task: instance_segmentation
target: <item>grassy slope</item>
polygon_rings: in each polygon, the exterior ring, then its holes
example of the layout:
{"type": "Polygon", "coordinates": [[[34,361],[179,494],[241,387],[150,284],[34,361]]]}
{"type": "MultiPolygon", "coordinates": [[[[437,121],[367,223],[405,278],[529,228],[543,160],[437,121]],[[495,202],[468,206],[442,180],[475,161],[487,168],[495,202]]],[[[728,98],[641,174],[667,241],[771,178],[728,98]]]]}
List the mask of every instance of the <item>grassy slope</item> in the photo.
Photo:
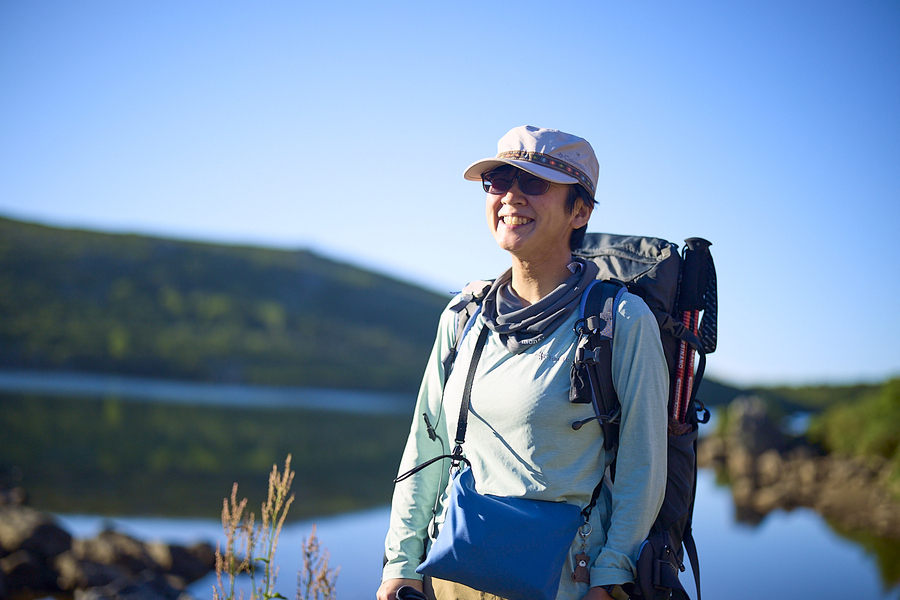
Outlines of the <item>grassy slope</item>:
{"type": "Polygon", "coordinates": [[[75,370],[198,380],[375,389],[414,390],[431,347],[437,317],[450,297],[305,252],[194,243],[127,235],[115,235],[44,227],[0,218],[0,367],[75,370]]]}

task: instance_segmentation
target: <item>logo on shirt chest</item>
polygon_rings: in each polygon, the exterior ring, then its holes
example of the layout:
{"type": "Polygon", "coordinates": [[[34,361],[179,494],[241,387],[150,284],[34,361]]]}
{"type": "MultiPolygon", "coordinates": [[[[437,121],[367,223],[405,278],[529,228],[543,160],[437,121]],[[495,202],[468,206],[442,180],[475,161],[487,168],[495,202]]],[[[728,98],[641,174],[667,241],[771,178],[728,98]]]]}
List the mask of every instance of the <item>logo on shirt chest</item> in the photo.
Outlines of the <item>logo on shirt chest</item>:
{"type": "Polygon", "coordinates": [[[563,359],[563,356],[555,356],[550,354],[543,350],[540,350],[533,355],[540,360],[544,361],[548,361],[556,363],[563,359]]]}

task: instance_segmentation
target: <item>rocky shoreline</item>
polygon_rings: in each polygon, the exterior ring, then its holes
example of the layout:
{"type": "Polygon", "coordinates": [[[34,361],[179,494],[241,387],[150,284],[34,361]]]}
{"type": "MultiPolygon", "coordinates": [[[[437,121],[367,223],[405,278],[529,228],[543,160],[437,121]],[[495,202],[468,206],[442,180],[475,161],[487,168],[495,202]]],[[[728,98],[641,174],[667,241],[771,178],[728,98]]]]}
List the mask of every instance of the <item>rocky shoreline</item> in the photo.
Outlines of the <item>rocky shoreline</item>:
{"type": "Polygon", "coordinates": [[[161,542],[144,542],[114,530],[105,530],[92,539],[77,539],[61,527],[53,515],[23,505],[24,495],[18,490],[3,492],[0,501],[0,600],[20,600],[50,596],[80,600],[126,599],[131,600],[187,600],[191,597],[185,592],[187,586],[215,569],[215,548],[206,542],[188,546],[171,545],[161,542]]]}
{"type": "Polygon", "coordinates": [[[811,508],[835,525],[849,531],[864,531],[880,538],[900,540],[900,500],[889,492],[887,483],[890,466],[886,461],[864,460],[827,454],[802,439],[782,432],[775,420],[770,416],[763,401],[756,398],[740,398],[729,406],[727,424],[724,432],[703,438],[698,447],[699,466],[715,468],[718,476],[729,482],[739,521],[755,523],[775,509],[791,510],[800,507],[811,508]]]}

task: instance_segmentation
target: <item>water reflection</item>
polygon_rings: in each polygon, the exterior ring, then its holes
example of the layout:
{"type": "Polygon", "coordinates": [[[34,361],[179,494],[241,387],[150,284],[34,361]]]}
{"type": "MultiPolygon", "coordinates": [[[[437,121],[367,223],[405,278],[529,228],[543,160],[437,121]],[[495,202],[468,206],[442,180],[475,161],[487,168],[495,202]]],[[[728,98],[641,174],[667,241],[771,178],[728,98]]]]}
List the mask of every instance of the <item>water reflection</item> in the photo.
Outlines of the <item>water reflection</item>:
{"type": "MultiPolygon", "coordinates": [[[[848,596],[871,599],[900,600],[900,587],[887,588],[879,575],[879,558],[864,547],[837,534],[812,510],[777,511],[770,513],[757,527],[734,522],[734,508],[728,489],[716,487],[713,473],[703,469],[699,478],[696,511],[695,535],[700,555],[704,598],[730,600],[756,600],[761,594],[783,598],[816,598],[820,600],[838,600],[848,596]]],[[[389,514],[386,508],[318,520],[318,537],[331,554],[331,565],[342,567],[337,582],[338,597],[342,599],[372,598],[379,583],[383,541],[389,514]]],[[[215,521],[125,518],[112,520],[126,532],[141,538],[158,538],[181,543],[203,539],[218,539],[221,529],[215,521]]],[[[295,598],[296,571],[301,563],[302,540],[309,535],[313,521],[305,521],[286,526],[275,562],[282,567],[278,590],[288,598],[295,598]]],[[[93,535],[105,520],[100,517],[65,517],[64,522],[76,535],[93,535]]],[[[214,577],[210,576],[194,584],[189,591],[197,598],[211,598],[214,577]]],[[[682,578],[686,588],[692,590],[694,585],[689,568],[682,578]]]]}
{"type": "MultiPolygon", "coordinates": [[[[699,464],[715,468],[717,481],[729,489],[734,510],[734,518],[740,523],[765,527],[787,511],[792,515],[812,515],[818,527],[873,557],[885,588],[899,585],[900,575],[900,506],[883,483],[889,479],[892,466],[884,459],[873,458],[863,459],[827,453],[795,432],[803,430],[805,415],[781,421],[782,428],[763,402],[752,397],[730,404],[727,430],[703,440],[698,449],[699,464]],[[785,431],[784,423],[796,431],[792,434],[785,431]]],[[[807,554],[816,555],[811,549],[807,554]]]]}
{"type": "MultiPolygon", "coordinates": [[[[728,488],[717,487],[711,470],[702,470],[699,478],[694,528],[701,560],[701,576],[705,597],[739,600],[759,597],[760,593],[781,598],[803,598],[836,599],[850,596],[860,598],[900,598],[900,587],[890,587],[882,582],[877,559],[860,546],[838,535],[813,510],[800,508],[792,511],[776,510],[770,513],[756,526],[735,521],[735,509],[728,488]]],[[[689,569],[684,580],[692,580],[689,569]]]]}

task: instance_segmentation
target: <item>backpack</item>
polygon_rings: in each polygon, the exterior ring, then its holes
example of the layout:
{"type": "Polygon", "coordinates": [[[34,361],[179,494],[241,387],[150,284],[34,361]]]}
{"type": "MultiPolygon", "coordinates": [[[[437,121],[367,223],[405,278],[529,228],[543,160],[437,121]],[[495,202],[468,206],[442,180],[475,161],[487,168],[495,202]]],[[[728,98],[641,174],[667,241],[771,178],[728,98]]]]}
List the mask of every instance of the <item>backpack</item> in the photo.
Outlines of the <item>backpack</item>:
{"type": "MultiPolygon", "coordinates": [[[[687,239],[683,253],[679,254],[677,245],[658,238],[588,233],[573,255],[596,263],[600,268],[597,278],[583,295],[579,318],[576,324],[579,341],[571,371],[570,401],[594,404],[595,417],[574,423],[572,429],[578,429],[589,421],[598,420],[604,433],[604,448],[614,452],[618,438],[619,401],[612,383],[611,353],[615,308],[622,293],[626,290],[642,298],[656,317],[670,375],[667,485],[662,506],[647,538],[640,548],[636,580],[625,589],[631,596],[648,600],[690,600],[678,578],[686,550],[691,563],[699,600],[700,594],[699,564],[691,526],[696,484],[696,447],[699,424],[709,421],[709,412],[696,397],[705,367],[706,355],[715,351],[717,339],[717,300],[715,268],[709,249],[710,243],[700,238],[687,239]],[[700,357],[695,372],[694,353],[700,357]]],[[[457,349],[490,286],[489,280],[470,283],[451,310],[457,312],[457,329],[454,344],[443,361],[446,379],[455,360],[457,349]]],[[[610,469],[611,478],[615,478],[615,460],[610,469]]],[[[592,501],[596,502],[599,486],[592,501]]]]}

